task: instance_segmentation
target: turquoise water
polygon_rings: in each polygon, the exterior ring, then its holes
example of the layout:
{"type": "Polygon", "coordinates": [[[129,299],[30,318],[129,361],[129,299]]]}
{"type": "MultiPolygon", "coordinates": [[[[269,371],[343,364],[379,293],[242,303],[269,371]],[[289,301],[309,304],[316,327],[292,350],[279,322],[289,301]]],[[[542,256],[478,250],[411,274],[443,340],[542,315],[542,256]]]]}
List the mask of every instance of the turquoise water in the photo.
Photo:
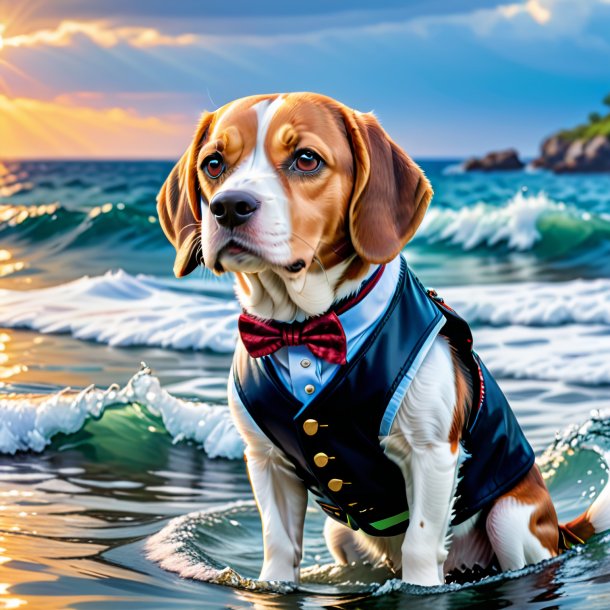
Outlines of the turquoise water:
{"type": "MultiPolygon", "coordinates": [[[[262,559],[259,524],[241,454],[242,449],[226,411],[226,386],[237,312],[229,279],[216,281],[202,271],[180,282],[170,277],[173,254],[156,221],[154,196],[172,164],[159,162],[5,162],[0,167],[0,458],[0,602],[9,607],[42,608],[402,608],[607,607],[610,603],[610,537],[602,535],[552,562],[464,587],[449,585],[433,593],[401,585],[381,569],[332,567],[320,535],[323,519],[312,505],[308,511],[303,582],[298,591],[253,584],[262,559]],[[142,360],[153,370],[138,374],[142,360]]],[[[561,518],[568,519],[583,511],[608,478],[602,454],[610,449],[609,397],[610,379],[610,176],[553,176],[546,173],[460,174],[451,162],[422,162],[437,193],[429,215],[406,255],[424,282],[437,288],[475,324],[475,344],[506,392],[538,456],[561,518]]]]}

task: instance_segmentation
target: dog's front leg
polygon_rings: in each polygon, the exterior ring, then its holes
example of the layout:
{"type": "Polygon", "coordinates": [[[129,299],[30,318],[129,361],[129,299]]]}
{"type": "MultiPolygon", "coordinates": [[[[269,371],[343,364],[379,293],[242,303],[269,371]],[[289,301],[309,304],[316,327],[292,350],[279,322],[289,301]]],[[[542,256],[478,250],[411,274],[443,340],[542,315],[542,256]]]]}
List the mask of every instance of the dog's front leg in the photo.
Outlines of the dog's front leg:
{"type": "Polygon", "coordinates": [[[229,404],[234,421],[246,445],[245,454],[249,476],[261,517],[264,547],[264,561],[260,576],[260,580],[288,581],[299,582],[299,566],[302,554],[303,527],[307,503],[307,490],[294,471],[293,467],[260,429],[249,415],[242,403],[232,381],[229,382],[229,404]]]}
{"type": "Polygon", "coordinates": [[[264,561],[260,576],[261,580],[289,581],[299,582],[299,566],[302,555],[302,545],[304,521],[307,503],[307,491],[302,482],[296,475],[292,467],[275,447],[265,449],[249,446],[246,450],[246,455],[250,479],[261,516],[264,546],[264,561]]]}
{"type": "Polygon", "coordinates": [[[410,509],[410,520],[402,546],[402,579],[408,583],[426,586],[440,585],[444,582],[443,565],[447,557],[446,541],[456,478],[457,455],[452,452],[449,443],[438,443],[425,448],[412,448],[408,468],[411,484],[407,486],[407,496],[410,509]]]}

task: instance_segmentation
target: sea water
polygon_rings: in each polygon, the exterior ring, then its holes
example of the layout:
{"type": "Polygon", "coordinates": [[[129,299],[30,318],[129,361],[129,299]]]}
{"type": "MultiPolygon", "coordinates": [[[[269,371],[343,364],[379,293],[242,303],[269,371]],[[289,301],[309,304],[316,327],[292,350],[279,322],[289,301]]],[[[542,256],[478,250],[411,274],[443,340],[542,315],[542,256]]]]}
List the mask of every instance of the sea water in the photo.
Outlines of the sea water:
{"type": "MultiPolygon", "coordinates": [[[[0,603],[9,608],[399,608],[610,607],[610,536],[602,535],[550,562],[464,585],[447,585],[432,591],[403,585],[383,567],[333,565],[322,539],[323,516],[312,503],[307,512],[302,584],[256,582],[262,558],[260,524],[243,463],[243,445],[227,414],[226,383],[235,339],[238,310],[230,277],[216,278],[201,269],[181,281],[171,277],[173,253],[156,219],[155,195],[172,166],[171,162],[5,162],[0,165],[0,603]]],[[[434,288],[473,325],[475,346],[504,389],[533,447],[562,521],[580,514],[606,484],[610,433],[610,176],[555,176],[546,172],[463,174],[455,162],[421,162],[435,189],[434,203],[404,256],[425,284],[434,288]]]]}

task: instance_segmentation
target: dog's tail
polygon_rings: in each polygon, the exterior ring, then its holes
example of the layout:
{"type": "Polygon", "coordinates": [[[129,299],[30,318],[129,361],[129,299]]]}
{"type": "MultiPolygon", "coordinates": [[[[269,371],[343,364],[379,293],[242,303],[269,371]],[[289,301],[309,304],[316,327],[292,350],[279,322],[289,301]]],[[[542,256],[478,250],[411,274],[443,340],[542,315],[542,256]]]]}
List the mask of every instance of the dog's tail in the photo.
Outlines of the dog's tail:
{"type": "MultiPolygon", "coordinates": [[[[580,544],[585,542],[594,535],[610,529],[610,481],[607,481],[605,486],[589,508],[579,516],[566,524],[560,525],[560,536],[564,537],[565,548],[569,548],[575,544],[580,544]]],[[[610,453],[605,455],[607,464],[610,457],[610,453]]]]}

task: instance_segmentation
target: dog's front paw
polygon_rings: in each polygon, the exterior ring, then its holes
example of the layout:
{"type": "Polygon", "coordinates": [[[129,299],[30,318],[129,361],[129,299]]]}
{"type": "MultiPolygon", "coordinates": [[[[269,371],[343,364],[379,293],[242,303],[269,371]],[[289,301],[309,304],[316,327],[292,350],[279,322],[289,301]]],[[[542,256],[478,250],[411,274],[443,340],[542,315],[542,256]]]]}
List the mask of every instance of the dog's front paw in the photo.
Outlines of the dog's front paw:
{"type": "Polygon", "coordinates": [[[278,561],[269,561],[264,563],[258,580],[267,581],[271,581],[292,582],[298,584],[299,578],[299,568],[291,565],[291,563],[278,561]]]}
{"type": "Polygon", "coordinates": [[[441,580],[439,576],[431,573],[425,574],[419,574],[415,576],[411,575],[405,575],[403,572],[402,581],[407,584],[428,587],[435,587],[440,586],[444,584],[441,580]]]}
{"type": "Polygon", "coordinates": [[[444,584],[444,580],[442,568],[443,563],[433,560],[436,558],[420,555],[420,556],[410,553],[408,557],[403,557],[402,572],[402,579],[404,583],[420,586],[432,587],[444,584]]]}

